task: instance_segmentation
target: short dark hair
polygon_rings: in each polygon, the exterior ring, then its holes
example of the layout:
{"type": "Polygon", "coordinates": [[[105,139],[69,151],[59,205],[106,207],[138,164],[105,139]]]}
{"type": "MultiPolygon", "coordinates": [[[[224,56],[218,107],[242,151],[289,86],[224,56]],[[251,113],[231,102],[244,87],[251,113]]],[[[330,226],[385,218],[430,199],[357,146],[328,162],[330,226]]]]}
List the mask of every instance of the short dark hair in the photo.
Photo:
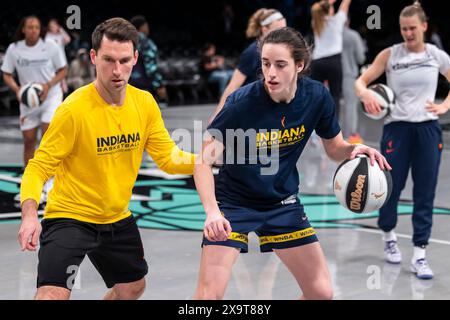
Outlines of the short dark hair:
{"type": "Polygon", "coordinates": [[[278,44],[285,44],[290,50],[295,63],[303,62],[304,66],[303,71],[299,74],[304,74],[308,72],[309,67],[311,59],[311,47],[307,43],[300,32],[292,28],[288,27],[284,27],[276,30],[274,30],[267,34],[259,44],[259,48],[261,52],[264,45],[269,43],[278,44]]]}
{"type": "Polygon", "coordinates": [[[204,43],[203,50],[205,52],[209,50],[209,49],[213,47],[215,48],[215,45],[213,43],[209,42],[208,41],[205,45],[204,43]]]}
{"type": "Polygon", "coordinates": [[[96,51],[100,50],[101,42],[104,36],[110,40],[114,40],[122,42],[132,41],[134,51],[137,50],[139,35],[137,29],[128,21],[122,18],[111,18],[99,24],[95,29],[92,35],[92,48],[96,51]]]}
{"type": "Polygon", "coordinates": [[[138,31],[145,23],[148,23],[147,19],[142,15],[138,15],[131,18],[130,21],[134,26],[138,31]]]}

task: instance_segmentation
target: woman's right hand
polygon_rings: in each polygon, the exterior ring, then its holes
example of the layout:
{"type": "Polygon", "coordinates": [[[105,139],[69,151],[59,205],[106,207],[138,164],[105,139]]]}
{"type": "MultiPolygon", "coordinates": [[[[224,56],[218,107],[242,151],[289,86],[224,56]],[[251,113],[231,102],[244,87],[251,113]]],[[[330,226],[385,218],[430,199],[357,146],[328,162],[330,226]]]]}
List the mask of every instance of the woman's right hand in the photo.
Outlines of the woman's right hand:
{"type": "Polygon", "coordinates": [[[380,105],[375,97],[372,92],[368,89],[367,89],[362,92],[362,93],[360,97],[361,102],[364,104],[365,111],[370,114],[375,115],[379,114],[381,112],[381,108],[380,105]]]}
{"type": "Polygon", "coordinates": [[[22,205],[22,220],[18,234],[18,240],[22,251],[28,250],[29,251],[35,251],[39,243],[39,239],[42,229],[41,224],[38,219],[37,205],[34,200],[29,199],[24,201],[22,205]]]}
{"type": "Polygon", "coordinates": [[[226,241],[230,235],[232,230],[229,221],[223,216],[221,212],[217,212],[208,214],[204,225],[204,234],[206,238],[210,241],[214,242],[219,241],[226,241]]]}

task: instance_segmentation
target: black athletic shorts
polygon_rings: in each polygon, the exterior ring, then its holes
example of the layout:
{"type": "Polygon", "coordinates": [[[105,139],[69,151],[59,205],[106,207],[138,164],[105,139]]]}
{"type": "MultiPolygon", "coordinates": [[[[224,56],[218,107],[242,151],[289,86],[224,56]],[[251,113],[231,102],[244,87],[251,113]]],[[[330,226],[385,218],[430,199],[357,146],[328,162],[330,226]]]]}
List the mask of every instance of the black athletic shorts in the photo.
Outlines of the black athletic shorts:
{"type": "Polygon", "coordinates": [[[55,218],[42,220],[42,232],[40,236],[40,242],[37,287],[46,286],[54,286],[63,287],[71,290],[74,284],[76,273],[86,254],[102,277],[107,287],[111,288],[117,283],[127,283],[139,280],[147,274],[148,268],[139,231],[133,215],[112,224],[94,224],[66,218],[55,218]]]}
{"type": "Polygon", "coordinates": [[[291,196],[289,202],[263,211],[221,202],[219,207],[223,215],[230,223],[232,230],[231,234],[227,240],[213,242],[204,237],[201,245],[218,245],[239,248],[241,253],[248,253],[248,233],[254,231],[259,237],[261,252],[270,252],[274,249],[284,249],[306,245],[318,241],[316,233],[310,224],[302,206],[296,196],[291,196]]]}

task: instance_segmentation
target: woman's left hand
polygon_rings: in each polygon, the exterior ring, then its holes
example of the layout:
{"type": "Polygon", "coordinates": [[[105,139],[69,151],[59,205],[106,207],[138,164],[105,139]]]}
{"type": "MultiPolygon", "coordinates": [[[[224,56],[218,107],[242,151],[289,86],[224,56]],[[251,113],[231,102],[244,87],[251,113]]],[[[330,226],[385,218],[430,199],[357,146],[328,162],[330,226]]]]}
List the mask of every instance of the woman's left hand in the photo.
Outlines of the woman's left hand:
{"type": "Polygon", "coordinates": [[[350,155],[350,159],[354,159],[358,154],[363,154],[367,155],[370,159],[370,162],[373,167],[374,164],[376,160],[382,170],[386,169],[388,170],[392,170],[392,168],[389,164],[384,156],[377,150],[373,148],[360,144],[362,145],[356,145],[354,149],[350,155]]]}
{"type": "Polygon", "coordinates": [[[430,101],[427,101],[425,105],[426,107],[427,112],[430,112],[434,114],[435,115],[440,115],[446,113],[449,109],[449,107],[443,104],[436,104],[430,101]]]}

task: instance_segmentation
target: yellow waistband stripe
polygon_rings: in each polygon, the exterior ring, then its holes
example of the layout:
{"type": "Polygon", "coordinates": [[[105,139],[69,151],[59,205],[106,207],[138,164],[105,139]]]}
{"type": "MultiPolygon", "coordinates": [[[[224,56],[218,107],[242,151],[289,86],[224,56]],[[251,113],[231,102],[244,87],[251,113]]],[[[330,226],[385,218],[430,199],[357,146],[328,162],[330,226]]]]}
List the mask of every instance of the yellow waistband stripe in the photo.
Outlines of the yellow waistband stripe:
{"type": "Polygon", "coordinates": [[[248,237],[247,235],[234,232],[231,232],[230,237],[229,235],[228,240],[233,240],[242,242],[248,244],[248,237]]]}
{"type": "Polygon", "coordinates": [[[315,230],[311,227],[309,227],[309,228],[290,233],[272,236],[263,236],[259,237],[260,242],[260,246],[268,243],[277,243],[290,241],[299,239],[307,237],[316,234],[315,230]]]}

